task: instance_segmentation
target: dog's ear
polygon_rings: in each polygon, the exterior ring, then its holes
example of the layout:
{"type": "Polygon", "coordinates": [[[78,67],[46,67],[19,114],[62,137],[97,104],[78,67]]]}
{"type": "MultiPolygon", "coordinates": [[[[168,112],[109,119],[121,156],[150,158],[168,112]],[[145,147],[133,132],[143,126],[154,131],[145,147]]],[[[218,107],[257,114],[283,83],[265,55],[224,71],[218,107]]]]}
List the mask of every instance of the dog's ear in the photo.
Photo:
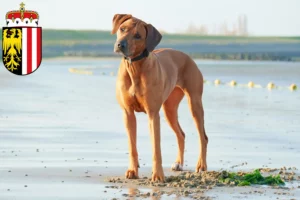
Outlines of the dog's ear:
{"type": "Polygon", "coordinates": [[[147,34],[146,43],[146,47],[149,52],[153,51],[158,44],[160,43],[162,36],[156,28],[150,24],[147,24],[146,27],[147,34]]]}
{"type": "Polygon", "coordinates": [[[115,14],[113,18],[113,27],[111,33],[111,34],[115,34],[117,31],[119,27],[122,23],[128,19],[132,18],[132,15],[128,14],[115,14]]]}

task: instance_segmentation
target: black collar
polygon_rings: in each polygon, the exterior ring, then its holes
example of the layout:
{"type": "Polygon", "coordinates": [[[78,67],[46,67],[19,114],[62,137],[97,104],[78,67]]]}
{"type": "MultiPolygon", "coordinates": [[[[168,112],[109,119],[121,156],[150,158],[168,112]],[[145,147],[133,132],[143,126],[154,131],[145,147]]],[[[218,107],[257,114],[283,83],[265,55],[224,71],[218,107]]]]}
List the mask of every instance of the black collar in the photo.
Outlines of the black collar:
{"type": "Polygon", "coordinates": [[[124,57],[124,59],[129,61],[130,63],[136,61],[140,60],[144,58],[148,57],[149,53],[147,49],[145,49],[141,54],[136,57],[132,58],[133,59],[126,57],[124,57]]]}

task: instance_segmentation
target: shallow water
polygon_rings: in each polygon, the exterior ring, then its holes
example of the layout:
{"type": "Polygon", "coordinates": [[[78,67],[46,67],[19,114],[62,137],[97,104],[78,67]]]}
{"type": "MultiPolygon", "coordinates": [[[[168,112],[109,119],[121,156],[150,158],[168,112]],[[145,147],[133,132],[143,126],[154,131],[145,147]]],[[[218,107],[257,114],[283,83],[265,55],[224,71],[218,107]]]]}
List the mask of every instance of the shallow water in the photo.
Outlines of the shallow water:
{"type": "MultiPolygon", "coordinates": [[[[116,197],[121,197],[122,192],[110,191],[104,188],[103,176],[116,176],[123,175],[128,164],[127,145],[127,138],[122,121],[122,113],[115,97],[115,88],[116,76],[110,76],[109,72],[116,72],[120,60],[44,60],[39,70],[30,76],[19,77],[8,73],[4,67],[0,67],[0,199],[52,199],[57,196],[61,199],[97,199],[116,197]],[[94,76],[74,74],[68,72],[69,67],[76,68],[93,68],[94,76]]],[[[233,169],[246,170],[262,167],[300,166],[300,138],[299,134],[300,122],[300,91],[291,91],[287,88],[292,82],[300,86],[300,63],[270,62],[250,62],[204,61],[196,60],[206,80],[213,81],[217,78],[224,82],[235,80],[239,83],[247,84],[250,80],[263,86],[272,81],[281,88],[270,91],[265,88],[230,87],[226,85],[215,86],[211,84],[205,84],[203,100],[205,112],[205,121],[206,131],[209,138],[208,153],[208,170],[232,169],[231,166],[247,162],[247,164],[233,169]]],[[[183,99],[179,109],[179,121],[186,135],[185,169],[194,170],[197,161],[199,145],[197,133],[189,111],[186,99],[183,99]]],[[[140,174],[149,176],[151,172],[151,147],[146,114],[137,113],[138,127],[138,146],[141,169],[140,174]]],[[[165,173],[171,173],[169,169],[176,157],[177,149],[175,135],[161,116],[162,152],[165,173]]]]}

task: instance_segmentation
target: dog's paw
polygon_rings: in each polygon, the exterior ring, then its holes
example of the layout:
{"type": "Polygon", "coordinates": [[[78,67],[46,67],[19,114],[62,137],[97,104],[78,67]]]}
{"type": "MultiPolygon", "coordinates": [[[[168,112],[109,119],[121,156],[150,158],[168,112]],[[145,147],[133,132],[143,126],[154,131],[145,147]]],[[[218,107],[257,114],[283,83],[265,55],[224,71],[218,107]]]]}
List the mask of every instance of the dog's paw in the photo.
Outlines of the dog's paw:
{"type": "Polygon", "coordinates": [[[176,162],[171,166],[171,170],[174,171],[182,171],[183,169],[183,165],[179,164],[181,163],[176,162]]]}
{"type": "Polygon", "coordinates": [[[195,172],[198,172],[196,173],[203,171],[207,171],[207,166],[206,161],[202,160],[199,160],[197,164],[195,172]]]}
{"type": "Polygon", "coordinates": [[[165,180],[164,173],[162,167],[160,167],[156,169],[153,169],[152,176],[152,180],[153,182],[157,181],[164,182],[165,180]]]}
{"type": "Polygon", "coordinates": [[[128,169],[125,174],[125,177],[128,179],[138,179],[139,177],[138,176],[138,172],[136,170],[128,169]]]}
{"type": "Polygon", "coordinates": [[[164,182],[165,180],[165,178],[163,173],[161,174],[157,173],[153,173],[152,176],[152,181],[154,182],[159,181],[160,182],[164,182]]]}

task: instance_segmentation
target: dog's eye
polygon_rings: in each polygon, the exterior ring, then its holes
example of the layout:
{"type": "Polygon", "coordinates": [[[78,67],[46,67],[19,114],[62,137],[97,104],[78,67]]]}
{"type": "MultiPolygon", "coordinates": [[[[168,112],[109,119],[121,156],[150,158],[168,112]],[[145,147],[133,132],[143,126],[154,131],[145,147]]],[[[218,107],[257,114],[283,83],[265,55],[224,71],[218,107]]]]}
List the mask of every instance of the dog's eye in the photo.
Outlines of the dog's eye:
{"type": "Polygon", "coordinates": [[[140,39],[141,38],[140,33],[139,35],[138,33],[134,35],[135,40],[136,39],[140,39]]]}
{"type": "Polygon", "coordinates": [[[122,26],[120,29],[121,32],[124,32],[125,30],[124,26],[123,28],[122,26]]]}

